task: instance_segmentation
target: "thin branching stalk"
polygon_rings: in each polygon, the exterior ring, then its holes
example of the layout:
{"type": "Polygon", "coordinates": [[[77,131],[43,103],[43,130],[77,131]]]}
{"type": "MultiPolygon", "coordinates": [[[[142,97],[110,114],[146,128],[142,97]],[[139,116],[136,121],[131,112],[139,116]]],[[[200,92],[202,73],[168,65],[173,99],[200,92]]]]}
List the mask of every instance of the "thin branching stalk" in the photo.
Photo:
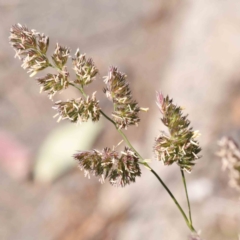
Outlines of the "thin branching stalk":
{"type": "Polygon", "coordinates": [[[73,81],[70,80],[70,74],[67,68],[66,64],[70,55],[70,49],[57,44],[53,55],[48,60],[47,53],[50,39],[46,36],[19,24],[15,24],[11,29],[10,42],[16,53],[16,56],[23,61],[22,67],[27,70],[31,77],[35,75],[40,71],[49,67],[53,68],[59,73],[55,74],[49,73],[44,77],[37,78],[38,83],[41,85],[41,91],[47,92],[51,100],[56,93],[66,89],[69,85],[78,89],[83,97],[66,101],[57,101],[53,108],[59,112],[56,115],[59,121],[66,119],[76,123],[86,122],[90,119],[94,122],[98,121],[101,115],[111,122],[122,137],[128,147],[127,147],[120,153],[107,147],[100,151],[96,150],[88,151],[80,151],[74,155],[74,159],[78,160],[80,169],[84,170],[86,176],[92,174],[99,177],[99,181],[103,182],[108,179],[110,184],[123,187],[128,184],[135,181],[136,177],[141,176],[141,170],[139,164],[144,165],[158,180],[167,192],[181,213],[187,225],[192,232],[196,232],[192,224],[191,210],[184,173],[184,170],[190,172],[195,163],[194,161],[199,158],[198,154],[201,150],[198,143],[195,139],[198,134],[189,127],[190,122],[186,116],[182,115],[182,108],[174,104],[172,99],[168,97],[164,97],[161,93],[157,93],[157,104],[160,111],[163,115],[162,121],[169,129],[170,136],[163,134],[156,139],[154,149],[158,160],[163,161],[165,165],[170,165],[176,162],[180,166],[182,177],[188,204],[189,216],[188,218],[181,206],[167,186],[156,172],[151,168],[147,162],[132,145],[122,130],[134,125],[137,126],[140,121],[138,113],[141,111],[147,111],[148,109],[139,107],[138,103],[133,99],[129,85],[126,80],[127,76],[115,67],[110,68],[108,74],[104,79],[106,86],[103,90],[106,96],[113,104],[114,110],[111,118],[100,109],[99,102],[95,97],[96,91],[89,97],[84,91],[84,87],[92,82],[97,75],[98,71],[92,59],[87,59],[85,54],[80,54],[79,48],[72,59],[73,69],[77,78],[73,81]]]}
{"type": "MultiPolygon", "coordinates": [[[[109,121],[113,124],[122,137],[126,143],[135,153],[142,161],[139,161],[140,164],[144,165],[147,169],[151,171],[161,184],[170,196],[172,200],[173,200],[183,217],[187,225],[192,232],[196,232],[192,224],[191,220],[189,220],[181,206],[170,190],[164,182],[160,177],[149,165],[149,164],[144,161],[144,159],[139,153],[132,145],[125,134],[123,132],[121,129],[118,129],[114,121],[110,118],[101,110],[100,109],[100,113],[109,121]]],[[[74,84],[71,83],[70,85],[71,85],[79,90],[84,97],[86,97],[87,96],[84,91],[82,87],[78,87],[74,84]]]]}
{"type": "Polygon", "coordinates": [[[188,206],[189,216],[189,221],[192,226],[192,222],[191,209],[189,198],[188,193],[186,182],[185,174],[184,173],[184,169],[183,171],[180,167],[182,178],[182,179],[184,186],[186,197],[188,206]]]}
{"type": "MultiPolygon", "coordinates": [[[[118,128],[115,122],[106,114],[101,110],[100,111],[101,115],[105,117],[107,120],[111,122],[122,137],[123,139],[126,143],[135,153],[142,161],[139,161],[139,163],[145,166],[148,170],[154,174],[154,175],[158,180],[170,196],[173,201],[179,210],[183,217],[187,225],[192,232],[196,232],[193,226],[192,225],[191,214],[190,205],[188,197],[188,194],[187,196],[189,207],[189,220],[181,206],[176,199],[170,190],[164,182],[160,177],[149,165],[139,153],[133,146],[130,142],[127,137],[123,132],[122,130],[118,128]]],[[[83,86],[78,86],[73,83],[70,82],[69,84],[79,90],[82,95],[86,98],[87,98],[87,94],[84,91],[83,86]]],[[[58,71],[62,71],[56,66],[55,66],[50,63],[49,66],[54,68],[58,71]]],[[[184,186],[186,185],[185,183],[184,186]]],[[[185,189],[187,192],[186,188],[185,189]]]]}
{"type": "Polygon", "coordinates": [[[151,170],[150,170],[156,177],[168,193],[174,202],[181,213],[187,225],[192,232],[196,232],[196,231],[192,225],[192,223],[190,222],[182,208],[172,193],[162,180],[159,176],[153,169],[148,166],[151,170]]]}

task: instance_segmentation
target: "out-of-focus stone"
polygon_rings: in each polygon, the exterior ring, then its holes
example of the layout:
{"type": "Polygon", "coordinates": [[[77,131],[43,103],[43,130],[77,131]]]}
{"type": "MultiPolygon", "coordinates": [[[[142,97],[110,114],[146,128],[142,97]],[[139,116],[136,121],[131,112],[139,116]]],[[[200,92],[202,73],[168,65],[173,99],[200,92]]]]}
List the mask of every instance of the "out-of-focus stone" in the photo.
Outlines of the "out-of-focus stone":
{"type": "Polygon", "coordinates": [[[11,177],[17,180],[23,180],[27,178],[29,176],[31,163],[30,153],[30,149],[22,143],[19,142],[13,135],[8,132],[1,130],[0,131],[0,166],[2,169],[4,171],[11,177]]]}

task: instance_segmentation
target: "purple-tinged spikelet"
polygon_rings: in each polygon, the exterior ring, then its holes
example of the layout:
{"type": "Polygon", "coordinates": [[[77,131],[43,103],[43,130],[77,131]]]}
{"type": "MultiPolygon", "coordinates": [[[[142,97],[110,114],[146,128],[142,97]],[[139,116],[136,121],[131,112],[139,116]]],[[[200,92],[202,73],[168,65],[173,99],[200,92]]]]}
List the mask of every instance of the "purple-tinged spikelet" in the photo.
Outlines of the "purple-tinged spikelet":
{"type": "Polygon", "coordinates": [[[104,92],[109,100],[111,100],[114,104],[114,111],[112,114],[114,120],[116,124],[116,125],[119,129],[126,128],[131,125],[137,125],[140,121],[138,114],[141,109],[139,107],[137,102],[132,99],[131,89],[130,91],[129,85],[126,81],[127,76],[124,74],[118,71],[119,70],[115,67],[111,67],[109,71],[108,76],[105,77],[104,82],[105,82],[107,86],[104,90],[104,92]]]}
{"type": "Polygon", "coordinates": [[[164,165],[170,165],[175,162],[184,170],[191,172],[192,168],[195,164],[195,160],[199,159],[198,153],[201,151],[199,144],[196,140],[198,133],[197,131],[193,131],[191,127],[189,127],[190,123],[186,116],[182,116],[182,109],[179,107],[173,104],[173,100],[168,97],[164,97],[161,93],[157,92],[157,105],[159,109],[163,116],[161,120],[166,127],[168,127],[169,135],[162,133],[155,141],[154,150],[157,160],[163,161],[164,165]]]}
{"type": "Polygon", "coordinates": [[[75,54],[75,58],[72,59],[73,66],[73,70],[75,71],[77,79],[74,82],[83,86],[90,84],[95,78],[98,72],[98,70],[94,64],[93,60],[91,59],[87,59],[85,54],[80,54],[80,52],[78,48],[75,54]]]}
{"type": "Polygon", "coordinates": [[[103,183],[107,178],[111,184],[115,186],[120,186],[124,187],[126,185],[132,183],[130,182],[135,182],[135,178],[141,175],[141,171],[138,162],[138,157],[130,149],[126,147],[121,153],[116,152],[116,151],[109,148],[105,148],[101,151],[96,150],[90,151],[81,151],[75,154],[74,153],[74,158],[78,161],[80,169],[85,171],[85,176],[90,177],[90,174],[99,177],[99,181],[103,183]]]}
{"type": "Polygon", "coordinates": [[[37,78],[37,80],[41,86],[41,91],[47,92],[49,96],[50,99],[58,92],[62,90],[67,88],[69,85],[69,81],[68,76],[69,78],[69,72],[65,69],[66,70],[61,72],[63,73],[53,74],[47,74],[45,77],[37,78]]]}
{"type": "Polygon", "coordinates": [[[52,59],[54,63],[57,67],[57,68],[62,69],[67,62],[67,61],[69,57],[70,50],[66,47],[61,46],[57,43],[54,53],[52,56],[52,59]]]}
{"type": "Polygon", "coordinates": [[[12,25],[11,31],[10,29],[11,34],[9,38],[10,39],[10,43],[14,49],[16,53],[16,55],[15,56],[20,58],[23,62],[22,66],[23,68],[29,70],[26,72],[30,73],[30,77],[34,76],[36,73],[48,67],[49,63],[48,59],[45,54],[48,48],[49,42],[49,38],[43,34],[38,33],[34,30],[30,30],[26,27],[21,25],[22,24],[17,24],[13,26],[12,25]]]}
{"type": "Polygon", "coordinates": [[[58,121],[66,119],[68,119],[72,122],[80,123],[83,122],[87,122],[89,118],[94,122],[99,120],[100,116],[100,112],[99,101],[97,101],[95,97],[95,93],[93,93],[92,97],[87,96],[87,99],[81,99],[83,98],[69,100],[64,102],[65,101],[60,101],[56,102],[53,108],[57,110],[58,114],[54,116],[59,116],[58,121]]]}

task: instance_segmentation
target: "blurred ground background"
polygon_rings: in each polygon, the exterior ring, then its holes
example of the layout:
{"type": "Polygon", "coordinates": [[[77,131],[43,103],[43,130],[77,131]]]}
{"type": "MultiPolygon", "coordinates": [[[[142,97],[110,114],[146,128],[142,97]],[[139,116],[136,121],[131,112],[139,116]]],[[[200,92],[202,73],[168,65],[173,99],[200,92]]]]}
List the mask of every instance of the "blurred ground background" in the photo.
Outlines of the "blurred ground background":
{"type": "MultiPolygon", "coordinates": [[[[169,197],[153,176],[146,169],[142,169],[142,177],[135,183],[123,189],[113,187],[106,183],[102,185],[95,179],[87,180],[78,168],[71,156],[73,152],[63,151],[65,144],[67,149],[98,148],[115,145],[121,140],[110,124],[103,121],[99,126],[90,126],[91,134],[82,134],[76,126],[71,127],[65,122],[57,124],[52,117],[55,113],[51,108],[52,103],[44,93],[39,96],[39,88],[34,79],[30,79],[24,70],[20,68],[20,62],[13,58],[14,54],[8,43],[9,30],[11,25],[19,22],[50,36],[50,52],[54,47],[56,42],[71,48],[73,54],[78,47],[92,57],[100,70],[101,77],[106,75],[109,65],[115,65],[128,75],[133,94],[141,106],[150,108],[149,112],[141,115],[142,121],[138,128],[131,127],[127,134],[136,148],[148,159],[153,158],[152,147],[154,140],[162,126],[159,120],[160,116],[155,105],[155,91],[160,90],[174,98],[175,102],[185,107],[194,128],[200,130],[201,134],[202,157],[187,178],[195,228],[201,230],[203,239],[210,240],[236,240],[240,229],[240,212],[239,193],[229,188],[227,175],[221,171],[221,164],[214,154],[217,149],[217,140],[223,135],[228,134],[240,140],[240,7],[240,2],[235,0],[148,0],[129,1],[125,0],[62,0],[54,1],[0,0],[0,140],[0,239],[7,240],[71,240],[75,239],[84,240],[180,240],[187,239],[189,232],[178,211],[169,197]],[[62,143],[66,135],[69,139],[62,143]],[[56,142],[58,146],[53,150],[56,142]]],[[[175,166],[165,167],[160,163],[152,161],[152,165],[172,190],[186,209],[186,202],[179,169],[175,166]]],[[[111,106],[100,91],[104,87],[100,77],[95,83],[101,105],[107,112],[111,113],[111,106]]],[[[55,97],[59,99],[77,97],[78,93],[73,88],[55,97]]]]}

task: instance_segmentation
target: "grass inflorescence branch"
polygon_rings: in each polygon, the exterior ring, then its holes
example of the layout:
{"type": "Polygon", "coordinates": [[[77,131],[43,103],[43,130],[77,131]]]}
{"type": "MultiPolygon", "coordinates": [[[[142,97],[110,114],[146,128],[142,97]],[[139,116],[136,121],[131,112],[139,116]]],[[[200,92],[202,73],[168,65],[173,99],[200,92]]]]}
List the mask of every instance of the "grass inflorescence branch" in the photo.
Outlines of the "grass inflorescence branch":
{"type": "Polygon", "coordinates": [[[182,109],[174,104],[172,100],[168,96],[164,97],[161,93],[157,93],[157,104],[163,116],[161,121],[169,128],[169,134],[163,134],[155,139],[154,150],[157,159],[162,161],[166,165],[170,165],[175,162],[179,165],[181,171],[189,209],[189,216],[188,218],[181,206],[167,186],[160,177],[155,170],[153,170],[147,162],[133,146],[123,131],[128,129],[131,125],[137,127],[140,121],[139,112],[148,109],[139,107],[138,102],[133,98],[126,74],[122,73],[115,67],[110,67],[108,72],[103,81],[105,85],[104,90],[105,96],[113,103],[113,110],[110,116],[103,111],[94,91],[91,95],[86,94],[84,88],[88,85],[95,81],[99,71],[91,58],[88,58],[78,49],[73,57],[70,56],[70,49],[57,43],[50,60],[47,56],[49,42],[49,38],[43,34],[38,33],[36,30],[29,30],[27,27],[20,24],[16,24],[11,28],[10,43],[14,49],[18,58],[23,62],[22,67],[27,70],[31,77],[35,75],[44,69],[50,67],[55,69],[57,73],[49,73],[36,79],[40,86],[40,90],[47,93],[50,99],[54,98],[55,94],[66,89],[70,86],[75,87],[80,92],[81,98],[64,101],[59,101],[55,102],[53,107],[57,112],[58,121],[66,119],[74,123],[80,123],[89,121],[98,122],[101,116],[111,122],[122,137],[127,146],[122,151],[118,151],[114,148],[105,147],[103,150],[80,151],[73,155],[78,162],[80,169],[84,171],[85,176],[93,175],[99,178],[99,181],[103,183],[107,179],[113,186],[125,186],[136,181],[136,178],[141,176],[140,164],[144,166],[153,173],[169,195],[181,213],[187,225],[192,232],[195,232],[192,222],[190,204],[187,191],[185,175],[183,171],[191,171],[195,161],[199,158],[200,149],[199,144],[196,140],[198,134],[189,127],[190,123],[187,117],[182,115],[182,109]],[[75,74],[72,80],[67,65],[69,58],[71,58],[72,68],[75,74]]]}

